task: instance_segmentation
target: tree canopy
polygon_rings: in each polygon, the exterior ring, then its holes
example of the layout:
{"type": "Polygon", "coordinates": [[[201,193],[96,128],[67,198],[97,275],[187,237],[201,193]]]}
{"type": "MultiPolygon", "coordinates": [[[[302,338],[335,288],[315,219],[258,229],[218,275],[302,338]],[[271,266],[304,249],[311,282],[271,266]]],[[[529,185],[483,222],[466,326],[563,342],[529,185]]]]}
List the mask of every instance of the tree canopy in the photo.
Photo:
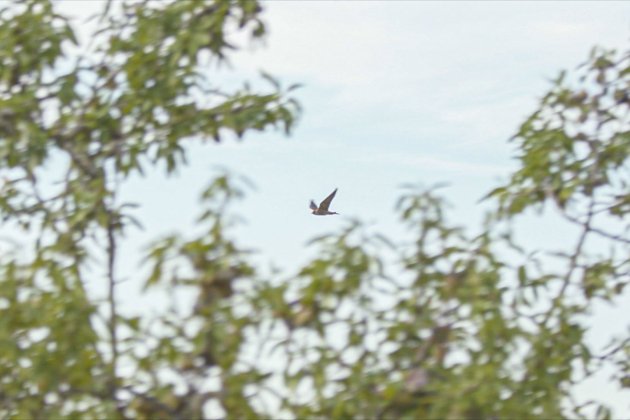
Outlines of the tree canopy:
{"type": "Polygon", "coordinates": [[[4,244],[0,262],[0,416],[10,418],[88,417],[93,418],[443,418],[612,417],[609,408],[597,401],[574,401],[574,387],[612,366],[619,387],[630,388],[630,333],[593,347],[586,339],[594,301],[619,302],[630,275],[630,177],[630,55],[596,48],[577,71],[560,75],[512,139],[520,164],[509,180],[484,198],[493,205],[485,224],[473,232],[450,222],[444,200],[436,189],[407,188],[395,208],[409,236],[393,239],[352,220],[340,231],[313,239],[318,255],[294,273],[265,274],[231,234],[235,203],[247,193],[247,182],[226,172],[202,188],[198,235],[158,237],[145,254],[137,257],[150,266],[149,275],[130,280],[173,301],[161,314],[129,317],[120,312],[116,265],[124,235],[137,227],[132,204],[120,201],[119,189],[132,174],[165,171],[172,176],[186,161],[187,144],[196,141],[216,141],[276,127],[290,134],[300,110],[291,90],[265,74],[269,90],[257,93],[246,82],[240,90],[227,92],[212,83],[209,64],[223,63],[238,48],[229,38],[235,30],[255,40],[266,35],[259,2],[248,0],[225,2],[111,2],[94,20],[97,31],[84,43],[75,37],[76,28],[47,1],[21,1],[0,10],[0,210],[4,226],[22,232],[18,245],[4,244]],[[524,214],[557,214],[577,232],[562,248],[538,253],[523,247],[514,232],[524,214]],[[106,281],[108,298],[99,300],[86,291],[87,282],[106,281]],[[176,302],[174,290],[185,290],[195,300],[183,308],[176,302]]]}

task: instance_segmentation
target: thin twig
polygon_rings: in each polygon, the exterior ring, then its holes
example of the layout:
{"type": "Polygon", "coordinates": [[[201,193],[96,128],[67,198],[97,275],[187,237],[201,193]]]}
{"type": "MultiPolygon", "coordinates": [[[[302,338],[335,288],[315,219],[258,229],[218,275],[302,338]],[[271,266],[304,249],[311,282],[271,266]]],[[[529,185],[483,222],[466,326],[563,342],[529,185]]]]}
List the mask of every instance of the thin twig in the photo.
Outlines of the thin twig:
{"type": "MultiPolygon", "coordinates": [[[[607,238],[610,239],[628,244],[630,244],[630,239],[626,238],[621,235],[615,235],[594,227],[590,226],[589,230],[594,233],[607,238]]],[[[565,212],[562,212],[563,217],[574,224],[583,225],[585,224],[575,217],[570,215],[565,212]]]]}
{"type": "Polygon", "coordinates": [[[108,259],[107,264],[108,292],[108,302],[110,309],[110,318],[108,324],[111,340],[111,350],[112,354],[111,365],[111,376],[110,391],[112,400],[117,402],[117,378],[118,348],[118,341],[117,330],[118,318],[116,302],[116,289],[115,268],[117,252],[115,217],[113,209],[115,193],[115,187],[112,192],[111,203],[112,207],[107,209],[108,216],[107,231],[107,254],[108,259]]]}

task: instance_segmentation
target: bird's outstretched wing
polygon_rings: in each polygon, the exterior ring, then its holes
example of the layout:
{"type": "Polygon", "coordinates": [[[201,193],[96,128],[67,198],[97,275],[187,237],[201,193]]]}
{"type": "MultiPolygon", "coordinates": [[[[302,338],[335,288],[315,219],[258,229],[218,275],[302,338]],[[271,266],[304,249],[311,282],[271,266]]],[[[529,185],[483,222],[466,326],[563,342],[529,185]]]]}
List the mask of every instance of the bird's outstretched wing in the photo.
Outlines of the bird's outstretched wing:
{"type": "Polygon", "coordinates": [[[328,209],[332,201],[336,194],[337,190],[336,188],[332,193],[321,202],[319,208],[324,211],[328,211],[328,209]]]}
{"type": "Polygon", "coordinates": [[[309,206],[311,210],[317,210],[318,208],[318,207],[312,199],[309,206]]]}

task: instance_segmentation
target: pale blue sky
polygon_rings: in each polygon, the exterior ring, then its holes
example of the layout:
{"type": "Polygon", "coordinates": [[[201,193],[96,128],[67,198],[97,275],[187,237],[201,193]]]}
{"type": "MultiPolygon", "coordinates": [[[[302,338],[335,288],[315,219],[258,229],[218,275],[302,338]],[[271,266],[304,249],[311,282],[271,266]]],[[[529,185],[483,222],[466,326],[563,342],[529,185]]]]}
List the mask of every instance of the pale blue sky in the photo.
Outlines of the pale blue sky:
{"type": "MultiPolygon", "coordinates": [[[[491,3],[457,2],[443,4],[415,2],[268,2],[266,16],[270,33],[266,45],[232,56],[237,75],[254,79],[259,68],[268,71],[287,83],[300,82],[306,85],[296,93],[304,107],[304,115],[290,140],[278,132],[248,135],[242,143],[232,142],[193,148],[190,166],[175,180],[150,179],[134,184],[132,194],[137,197],[139,193],[162,211],[150,214],[155,227],[179,226],[193,210],[196,197],[213,164],[220,164],[249,175],[260,188],[241,209],[250,223],[243,239],[252,241],[276,261],[300,259],[300,246],[310,236],[339,224],[340,219],[311,217],[307,206],[309,198],[320,199],[339,186],[335,207],[343,215],[360,217],[384,225],[392,221],[392,207],[402,182],[451,182],[451,188],[446,191],[456,208],[455,216],[466,222],[477,220],[477,199],[513,169],[513,147],[506,142],[549,86],[548,79],[556,76],[562,68],[573,68],[585,60],[593,44],[622,48],[630,37],[630,5],[622,3],[491,3]]],[[[231,75],[229,81],[242,79],[231,75]]]]}
{"type": "MultiPolygon", "coordinates": [[[[265,17],[270,32],[265,44],[243,50],[232,57],[234,74],[221,73],[216,79],[231,84],[245,78],[254,79],[261,68],[288,84],[299,82],[306,86],[295,92],[305,111],[291,139],[278,132],[247,135],[242,143],[230,141],[220,145],[191,146],[190,165],[171,180],[154,173],[125,187],[125,194],[142,205],[137,213],[147,229],[130,234],[121,268],[128,275],[136,271],[135,252],[160,234],[190,228],[197,212],[198,194],[210,178],[213,165],[222,165],[251,178],[259,188],[238,209],[248,222],[237,235],[242,244],[260,250],[262,257],[290,270],[307,257],[306,240],[316,235],[336,229],[350,216],[374,223],[374,227],[395,237],[400,231],[392,210],[402,183],[451,183],[444,191],[454,207],[450,220],[475,228],[481,219],[482,208],[476,201],[515,168],[514,148],[507,141],[549,87],[549,81],[562,69],[572,69],[585,60],[592,46],[627,48],[630,37],[630,2],[308,2],[265,2],[265,17]],[[343,214],[339,217],[314,217],[308,210],[309,199],[320,200],[336,187],[340,188],[332,208],[343,214]]],[[[554,220],[530,220],[525,238],[532,245],[566,242],[561,231],[550,237],[554,220]]],[[[614,402],[618,415],[630,415],[628,404],[604,379],[585,388],[582,395],[614,402]]],[[[65,1],[59,4],[61,10],[82,15],[97,9],[96,2],[65,1]]],[[[602,307],[598,313],[605,332],[622,331],[627,326],[611,325],[619,313],[602,307]]]]}

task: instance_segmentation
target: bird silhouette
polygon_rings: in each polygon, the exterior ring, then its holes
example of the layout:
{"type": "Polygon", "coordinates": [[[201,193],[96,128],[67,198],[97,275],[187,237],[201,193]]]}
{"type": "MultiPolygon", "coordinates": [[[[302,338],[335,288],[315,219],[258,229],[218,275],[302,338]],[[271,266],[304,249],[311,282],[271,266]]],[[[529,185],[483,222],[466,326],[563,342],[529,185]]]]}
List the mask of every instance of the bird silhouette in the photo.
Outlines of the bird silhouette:
{"type": "Polygon", "coordinates": [[[337,192],[337,187],[332,193],[321,202],[318,207],[312,199],[310,205],[310,209],[312,210],[312,214],[317,215],[333,215],[339,213],[335,212],[329,211],[329,207],[331,203],[337,192]]]}

